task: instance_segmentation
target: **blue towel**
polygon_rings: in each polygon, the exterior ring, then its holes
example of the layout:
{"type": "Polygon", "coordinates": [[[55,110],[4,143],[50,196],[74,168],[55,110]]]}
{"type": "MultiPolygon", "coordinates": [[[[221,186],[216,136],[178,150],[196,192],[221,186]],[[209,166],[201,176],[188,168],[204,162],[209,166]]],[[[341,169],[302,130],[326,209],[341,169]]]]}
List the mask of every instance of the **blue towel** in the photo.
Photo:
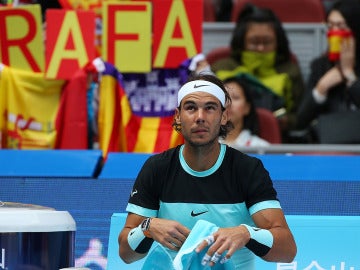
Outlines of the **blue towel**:
{"type": "Polygon", "coordinates": [[[149,252],[143,265],[141,269],[144,270],[175,270],[172,257],[166,248],[165,248],[161,245],[155,242],[153,247],[149,252]]]}
{"type": "Polygon", "coordinates": [[[170,252],[159,244],[152,249],[148,255],[142,268],[144,270],[192,270],[235,270],[232,260],[229,260],[223,264],[218,263],[211,267],[207,265],[205,266],[201,265],[201,261],[208,249],[204,249],[201,253],[196,253],[195,249],[204,238],[216,232],[219,228],[212,223],[203,220],[199,220],[192,229],[188,237],[173,260],[170,252]]]}

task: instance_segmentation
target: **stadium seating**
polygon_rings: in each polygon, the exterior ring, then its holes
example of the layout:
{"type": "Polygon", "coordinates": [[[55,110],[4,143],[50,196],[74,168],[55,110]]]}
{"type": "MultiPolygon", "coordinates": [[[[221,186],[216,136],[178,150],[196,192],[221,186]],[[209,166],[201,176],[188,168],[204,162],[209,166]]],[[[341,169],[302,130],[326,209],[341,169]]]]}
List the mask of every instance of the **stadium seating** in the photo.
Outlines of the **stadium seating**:
{"type": "Polygon", "coordinates": [[[277,119],[272,112],[266,109],[262,108],[258,108],[256,109],[259,121],[259,136],[267,141],[272,144],[279,144],[282,142],[281,137],[281,133],[279,123],[277,119]]]}
{"type": "Polygon", "coordinates": [[[219,60],[226,57],[230,56],[231,50],[229,46],[220,46],[222,47],[217,47],[213,49],[206,54],[206,59],[210,65],[219,60]]]}
{"type": "Polygon", "coordinates": [[[215,8],[212,2],[212,0],[203,0],[203,20],[205,22],[215,22],[216,20],[216,13],[215,8]]]}
{"type": "Polygon", "coordinates": [[[323,4],[321,0],[260,0],[234,0],[233,9],[231,17],[231,21],[236,22],[238,15],[246,3],[252,3],[258,6],[272,9],[282,22],[303,23],[317,23],[325,21],[325,9],[323,4]]]}

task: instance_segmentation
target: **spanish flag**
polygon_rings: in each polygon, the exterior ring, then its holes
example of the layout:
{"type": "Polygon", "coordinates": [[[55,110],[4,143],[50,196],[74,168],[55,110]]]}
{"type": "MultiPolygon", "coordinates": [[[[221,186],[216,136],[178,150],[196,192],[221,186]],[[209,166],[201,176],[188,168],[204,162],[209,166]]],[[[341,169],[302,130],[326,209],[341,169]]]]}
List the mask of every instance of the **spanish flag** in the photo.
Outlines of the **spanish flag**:
{"type": "MultiPolygon", "coordinates": [[[[161,152],[184,142],[182,135],[175,131],[172,127],[174,116],[165,116],[153,117],[141,116],[134,114],[123,86],[122,75],[113,67],[108,63],[106,70],[103,74],[101,82],[99,114],[99,138],[114,138],[117,136],[114,132],[111,136],[101,136],[100,132],[105,132],[107,126],[111,121],[120,123],[120,133],[119,131],[120,142],[119,149],[116,149],[115,145],[110,143],[109,151],[135,152],[142,153],[150,153],[161,152]],[[114,87],[117,91],[111,91],[114,87]],[[112,106],[105,105],[110,103],[112,106]],[[108,123],[101,122],[106,120],[108,123]],[[106,88],[105,92],[101,92],[106,88]],[[101,117],[106,114],[107,116],[101,117]],[[116,101],[114,105],[113,101],[116,101]]],[[[100,145],[104,145],[108,144],[100,140],[100,145]]]]}
{"type": "Polygon", "coordinates": [[[164,117],[148,117],[135,115],[132,110],[125,90],[123,86],[123,79],[122,75],[112,64],[97,60],[75,74],[73,79],[68,82],[64,89],[57,119],[57,123],[58,137],[56,146],[60,149],[85,149],[89,147],[88,130],[88,110],[86,102],[86,96],[89,86],[88,80],[90,74],[98,73],[97,77],[99,78],[98,87],[99,102],[97,115],[98,139],[99,147],[103,152],[105,158],[109,152],[130,152],[149,153],[160,152],[177,145],[183,143],[182,135],[172,129],[173,115],[164,117]]]}
{"type": "Polygon", "coordinates": [[[15,149],[53,149],[55,144],[56,132],[55,125],[55,121],[61,94],[62,88],[65,82],[61,80],[46,79],[43,73],[22,70],[2,65],[0,72],[0,131],[2,134],[2,148],[15,149]]]}

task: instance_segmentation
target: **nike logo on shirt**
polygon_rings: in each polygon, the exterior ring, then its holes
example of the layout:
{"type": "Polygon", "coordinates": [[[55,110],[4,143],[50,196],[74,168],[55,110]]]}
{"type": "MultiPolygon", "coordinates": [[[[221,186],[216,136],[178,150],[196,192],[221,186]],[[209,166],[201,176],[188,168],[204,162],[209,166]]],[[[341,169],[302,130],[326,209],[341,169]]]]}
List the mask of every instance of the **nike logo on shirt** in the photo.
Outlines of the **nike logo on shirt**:
{"type": "Polygon", "coordinates": [[[194,213],[194,211],[192,211],[191,214],[192,217],[195,217],[208,212],[209,211],[201,211],[203,212],[194,213]]]}

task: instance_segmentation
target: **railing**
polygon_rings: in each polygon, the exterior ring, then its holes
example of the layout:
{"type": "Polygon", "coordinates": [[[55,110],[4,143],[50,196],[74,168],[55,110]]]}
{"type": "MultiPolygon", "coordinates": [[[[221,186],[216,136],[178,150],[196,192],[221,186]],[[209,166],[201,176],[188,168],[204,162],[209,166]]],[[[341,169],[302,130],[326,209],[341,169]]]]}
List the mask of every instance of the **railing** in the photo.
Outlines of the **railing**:
{"type": "Polygon", "coordinates": [[[327,144],[273,144],[269,146],[257,147],[245,147],[237,148],[241,151],[246,153],[267,154],[305,154],[312,155],[310,154],[327,155],[360,155],[360,145],[327,144]]]}

